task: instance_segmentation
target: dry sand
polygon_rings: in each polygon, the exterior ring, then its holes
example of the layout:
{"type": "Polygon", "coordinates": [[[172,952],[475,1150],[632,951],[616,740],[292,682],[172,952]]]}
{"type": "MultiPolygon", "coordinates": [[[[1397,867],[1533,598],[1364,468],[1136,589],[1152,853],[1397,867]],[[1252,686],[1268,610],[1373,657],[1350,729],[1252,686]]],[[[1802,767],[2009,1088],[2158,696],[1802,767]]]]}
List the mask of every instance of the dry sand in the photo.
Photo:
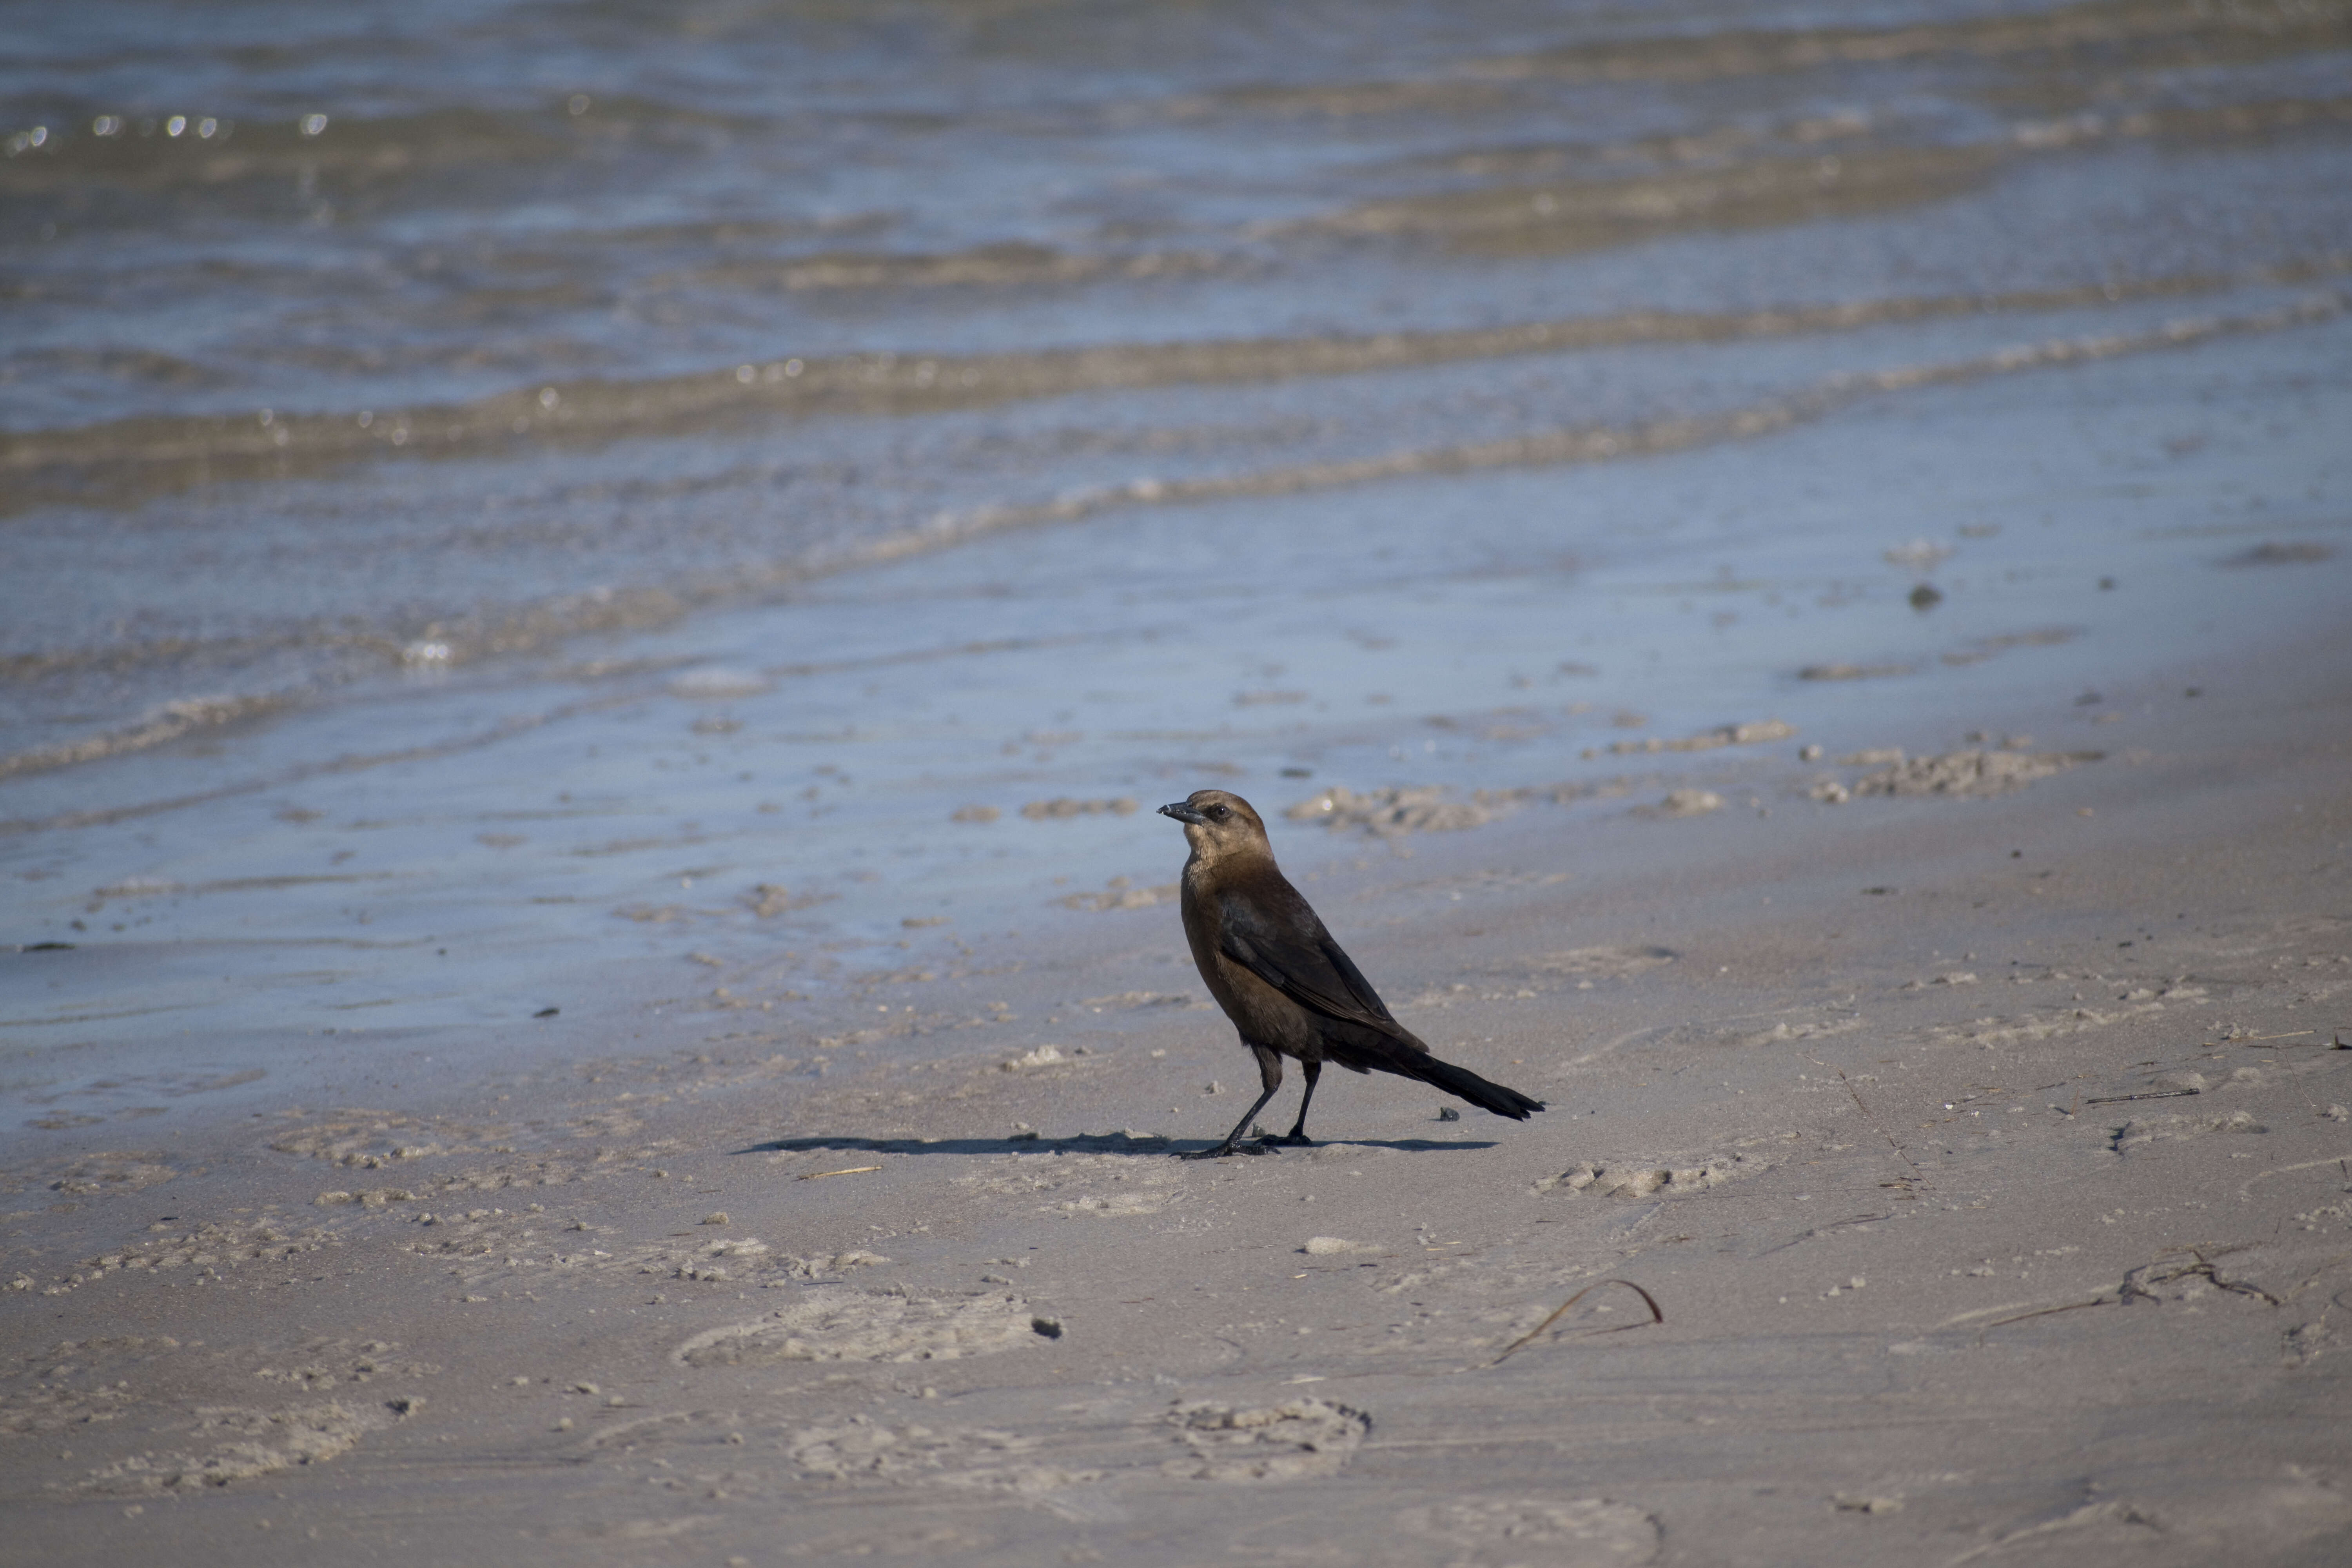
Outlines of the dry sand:
{"type": "MultiPolygon", "coordinates": [[[[962,967],[874,973],[820,1038],[762,1034],[753,994],[675,1003],[645,1045],[567,1008],[577,1053],[564,1070],[267,1113],[167,1152],[122,1146],[9,1175],[6,1562],[792,1563],[2338,1563],[2352,1558],[2352,720],[2341,644],[2294,648],[2102,733],[2111,756],[1990,797],[1808,799],[1818,769],[1793,765],[1695,818],[1618,806],[1585,819],[1542,802],[1330,870],[1307,889],[1408,1022],[1446,1054],[1551,1102],[1528,1126],[1464,1113],[1403,1080],[1326,1079],[1307,1150],[1190,1165],[1167,1152],[1218,1134],[1252,1074],[1189,968],[1172,909],[1153,898],[1079,900],[1022,935],[968,933],[962,967]],[[913,1033],[950,1043],[915,1066],[886,1047],[913,1033]]],[[[1133,830],[1175,866],[1174,831],[1141,814],[1133,830]]],[[[1277,850],[1321,830],[1277,821],[1277,850]]]]}

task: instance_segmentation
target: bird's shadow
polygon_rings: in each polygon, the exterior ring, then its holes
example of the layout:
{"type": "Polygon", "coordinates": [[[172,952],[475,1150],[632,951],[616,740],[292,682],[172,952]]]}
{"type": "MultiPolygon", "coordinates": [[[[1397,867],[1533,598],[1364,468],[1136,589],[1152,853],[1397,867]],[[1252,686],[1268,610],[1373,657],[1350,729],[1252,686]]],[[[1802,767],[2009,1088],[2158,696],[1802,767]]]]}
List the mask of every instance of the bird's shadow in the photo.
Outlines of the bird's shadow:
{"type": "MultiPolygon", "coordinates": [[[[1075,1152],[1165,1157],[1214,1146],[1214,1139],[1181,1140],[1121,1132],[1054,1139],[1037,1135],[929,1139],[880,1139],[849,1136],[821,1136],[777,1139],[735,1150],[736,1154],[830,1151],[848,1152],[979,1155],[1053,1152],[1075,1152]]],[[[1348,1147],[1418,1152],[1492,1149],[1494,1142],[1410,1139],[1373,1140],[1324,1140],[1307,1147],[1348,1147]]],[[[1281,1149],[1244,1142],[1243,1152],[1258,1154],[1279,1153],[1281,1149]]]]}

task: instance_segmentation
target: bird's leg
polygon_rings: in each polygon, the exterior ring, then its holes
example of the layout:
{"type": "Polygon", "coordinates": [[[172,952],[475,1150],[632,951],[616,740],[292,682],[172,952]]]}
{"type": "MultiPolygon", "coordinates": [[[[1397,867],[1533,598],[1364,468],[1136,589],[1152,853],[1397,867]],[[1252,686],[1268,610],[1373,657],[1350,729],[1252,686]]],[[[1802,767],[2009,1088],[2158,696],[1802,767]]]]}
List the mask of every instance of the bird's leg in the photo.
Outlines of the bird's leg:
{"type": "Polygon", "coordinates": [[[1262,1144],[1286,1146],[1312,1146],[1312,1142],[1305,1134],[1305,1125],[1307,1110],[1318,1081],[1322,1064],[1318,1059],[1303,1060],[1304,1089],[1300,1109],[1296,1122],[1288,1133],[1278,1138],[1270,1136],[1260,1140],[1262,1144]]]}
{"type": "Polygon", "coordinates": [[[1257,1114],[1274,1096],[1282,1082],[1281,1059],[1278,1053],[1253,1044],[1251,1047],[1258,1059],[1264,1089],[1261,1094],[1221,1143],[1208,1150],[1179,1153],[1178,1158],[1202,1159],[1231,1156],[1242,1152],[1237,1143],[1247,1131],[1257,1114]]]}
{"type": "Polygon", "coordinates": [[[1177,1158],[1193,1160],[1231,1156],[1242,1152],[1238,1142],[1247,1130],[1257,1114],[1273,1097],[1276,1089],[1268,1087],[1234,1126],[1221,1143],[1208,1150],[1179,1152],[1177,1158]]]}

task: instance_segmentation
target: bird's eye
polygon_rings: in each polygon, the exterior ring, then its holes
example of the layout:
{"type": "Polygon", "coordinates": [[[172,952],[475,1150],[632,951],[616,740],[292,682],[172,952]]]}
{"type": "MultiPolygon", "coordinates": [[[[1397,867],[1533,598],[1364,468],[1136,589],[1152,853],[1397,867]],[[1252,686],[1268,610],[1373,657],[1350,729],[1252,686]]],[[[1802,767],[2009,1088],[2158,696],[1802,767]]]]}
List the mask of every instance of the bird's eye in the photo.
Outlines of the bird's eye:
{"type": "Polygon", "coordinates": [[[1213,818],[1220,821],[1225,820],[1231,815],[1229,809],[1222,805],[1213,805],[1209,810],[1208,814],[1213,818]]]}

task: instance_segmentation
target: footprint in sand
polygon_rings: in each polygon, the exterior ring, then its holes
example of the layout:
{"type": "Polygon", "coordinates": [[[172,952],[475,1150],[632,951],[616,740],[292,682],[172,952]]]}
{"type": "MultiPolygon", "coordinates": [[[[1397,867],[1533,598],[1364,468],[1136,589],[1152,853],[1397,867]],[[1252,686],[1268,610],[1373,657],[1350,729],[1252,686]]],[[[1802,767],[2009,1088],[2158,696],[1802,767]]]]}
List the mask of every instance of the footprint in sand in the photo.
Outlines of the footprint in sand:
{"type": "Polygon", "coordinates": [[[1635,1199],[1655,1196],[1682,1197],[1707,1192],[1768,1170],[1776,1161],[1760,1151],[1738,1151],[1685,1165],[1642,1160],[1577,1163],[1558,1175],[1540,1178],[1532,1185],[1535,1193],[1635,1199]]]}
{"type": "Polygon", "coordinates": [[[1601,1498],[1552,1502],[1504,1499],[1468,1498],[1405,1510],[1397,1516],[1397,1523],[1408,1532],[1441,1540],[1465,1553],[1450,1560],[1464,1565],[1539,1560],[1553,1568],[1632,1568],[1655,1560],[1663,1535],[1657,1519],[1639,1508],[1601,1498]]]}
{"type": "Polygon", "coordinates": [[[2115,1133],[2112,1147],[2116,1153],[2125,1154],[2156,1142],[2192,1139],[2214,1132],[2260,1134],[2270,1130],[2246,1111],[2239,1110],[2221,1115],[2160,1115],[2131,1118],[2115,1133]]]}
{"type": "Polygon", "coordinates": [[[773,1363],[795,1361],[866,1361],[899,1363],[954,1359],[1008,1351],[1037,1341],[1044,1332],[1024,1300],[1009,1294],[967,1298],[922,1298],[886,1292],[820,1289],[765,1318],[709,1330],[687,1341],[673,1354],[679,1363],[698,1366],[773,1363]]]}
{"type": "Polygon", "coordinates": [[[1283,1481],[1334,1474],[1342,1468],[1370,1430],[1370,1418],[1360,1411],[1308,1396],[1268,1407],[1241,1408],[1202,1402],[1178,1404],[1167,1417],[1187,1451],[1184,1457],[1166,1461],[1161,1468],[1169,1475],[1226,1482],[1283,1481]]]}
{"type": "Polygon", "coordinates": [[[48,1185],[51,1190],[77,1196],[121,1194],[138,1192],[173,1179],[179,1173],[165,1162],[168,1156],[161,1151],[119,1152],[90,1153],[68,1164],[48,1185]]]}
{"type": "Polygon", "coordinates": [[[210,1446],[202,1452],[135,1456],[92,1473],[84,1485],[87,1489],[109,1495],[197,1492],[332,1459],[350,1449],[369,1431],[397,1420],[414,1403],[400,1407],[334,1401],[271,1410],[231,1405],[200,1409],[194,1435],[210,1446]]]}
{"type": "Polygon", "coordinates": [[[916,1423],[897,1428],[853,1417],[847,1423],[794,1431],[784,1443],[791,1462],[805,1474],[835,1480],[871,1478],[900,1484],[932,1484],[969,1490],[1033,1496],[1101,1479],[1103,1471],[1038,1464],[1021,1458],[1038,1446],[1037,1439],[991,1429],[940,1431],[916,1423]]]}

